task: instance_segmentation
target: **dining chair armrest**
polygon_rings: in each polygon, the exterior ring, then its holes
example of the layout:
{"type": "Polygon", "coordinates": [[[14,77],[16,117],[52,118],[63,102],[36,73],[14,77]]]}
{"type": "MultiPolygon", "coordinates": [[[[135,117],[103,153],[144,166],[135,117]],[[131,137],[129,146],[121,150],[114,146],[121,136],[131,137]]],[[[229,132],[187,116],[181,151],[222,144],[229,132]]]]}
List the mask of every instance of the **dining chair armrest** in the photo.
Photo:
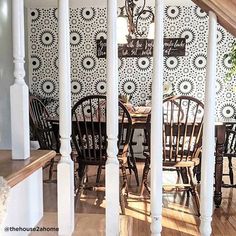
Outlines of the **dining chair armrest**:
{"type": "Polygon", "coordinates": [[[200,158],[202,151],[202,147],[201,147],[197,149],[195,154],[194,157],[195,158],[200,158]]]}

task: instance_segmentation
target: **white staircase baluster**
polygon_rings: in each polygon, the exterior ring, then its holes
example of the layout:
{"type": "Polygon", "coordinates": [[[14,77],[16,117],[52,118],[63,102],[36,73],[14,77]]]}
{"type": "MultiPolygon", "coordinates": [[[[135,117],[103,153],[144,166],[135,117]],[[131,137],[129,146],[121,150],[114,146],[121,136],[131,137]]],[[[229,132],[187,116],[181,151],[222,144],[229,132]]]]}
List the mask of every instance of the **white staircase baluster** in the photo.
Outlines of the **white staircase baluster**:
{"type": "Polygon", "coordinates": [[[201,180],[200,203],[200,210],[201,218],[200,229],[201,235],[206,236],[210,236],[212,231],[211,227],[213,204],[213,186],[214,182],[215,152],[215,100],[216,94],[215,90],[216,80],[216,70],[217,48],[217,19],[215,14],[210,11],[209,14],[209,28],[208,39],[207,62],[207,69],[205,89],[204,110],[203,138],[202,162],[201,163],[201,180]]]}
{"type": "Polygon", "coordinates": [[[61,159],[57,167],[57,185],[58,207],[58,219],[59,235],[71,235],[74,230],[74,166],[73,162],[70,157],[71,151],[70,137],[71,135],[71,89],[70,66],[70,44],[69,21],[69,0],[58,0],[59,5],[58,7],[59,15],[58,19],[59,27],[59,110],[59,123],[60,127],[59,127],[61,147],[60,146],[61,159]]]}
{"type": "Polygon", "coordinates": [[[106,57],[107,65],[107,133],[108,139],[107,156],[108,156],[106,164],[105,173],[106,195],[106,236],[119,236],[119,165],[117,157],[118,150],[117,148],[118,126],[118,62],[117,29],[117,0],[107,0],[107,22],[108,26],[107,31],[107,59],[106,57]]]}
{"type": "Polygon", "coordinates": [[[161,235],[162,225],[161,226],[162,220],[162,129],[163,117],[162,113],[163,95],[163,27],[164,7],[163,0],[155,0],[155,26],[154,47],[153,68],[152,91],[152,106],[151,129],[151,235],[154,236],[161,235]]]}
{"type": "Polygon", "coordinates": [[[24,26],[24,0],[12,0],[12,12],[13,46],[13,52],[14,72],[15,82],[10,88],[11,114],[11,130],[12,152],[12,159],[27,159],[30,155],[30,147],[29,124],[29,94],[28,87],[24,81],[25,73],[24,65],[25,49],[24,26]]]}

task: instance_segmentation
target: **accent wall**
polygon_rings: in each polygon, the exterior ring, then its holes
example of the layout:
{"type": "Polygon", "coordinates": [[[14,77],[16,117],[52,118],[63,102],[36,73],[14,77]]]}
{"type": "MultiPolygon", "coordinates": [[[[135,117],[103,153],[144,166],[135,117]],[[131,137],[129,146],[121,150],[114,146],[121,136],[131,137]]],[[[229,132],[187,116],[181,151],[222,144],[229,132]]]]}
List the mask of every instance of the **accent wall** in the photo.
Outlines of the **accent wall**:
{"type": "MultiPolygon", "coordinates": [[[[165,6],[164,33],[165,38],[186,38],[186,51],[185,56],[179,57],[164,57],[164,80],[171,83],[174,96],[182,94],[192,96],[204,101],[204,90],[206,73],[207,51],[208,16],[199,7],[195,6],[165,6]]],[[[70,8],[70,39],[71,61],[71,78],[72,104],[84,96],[92,94],[106,94],[106,60],[102,58],[97,59],[96,40],[102,37],[106,39],[106,30],[107,26],[106,17],[106,8],[90,7],[70,8]]],[[[29,8],[27,13],[28,19],[28,46],[29,68],[29,87],[32,93],[44,98],[53,99],[49,105],[49,110],[54,114],[58,114],[58,96],[59,92],[58,71],[58,13],[56,8],[29,8]]],[[[217,120],[230,120],[236,116],[236,77],[229,81],[225,81],[225,75],[230,68],[231,64],[230,58],[223,56],[228,53],[234,39],[224,28],[219,25],[217,39],[218,44],[217,53],[218,54],[216,83],[217,97],[216,112],[217,120]]],[[[143,105],[151,95],[153,57],[134,57],[132,58],[119,58],[119,93],[133,96],[131,102],[135,105],[143,105]]],[[[139,27],[140,30],[148,30],[151,19],[150,14],[146,14],[141,17],[139,27]]]]}

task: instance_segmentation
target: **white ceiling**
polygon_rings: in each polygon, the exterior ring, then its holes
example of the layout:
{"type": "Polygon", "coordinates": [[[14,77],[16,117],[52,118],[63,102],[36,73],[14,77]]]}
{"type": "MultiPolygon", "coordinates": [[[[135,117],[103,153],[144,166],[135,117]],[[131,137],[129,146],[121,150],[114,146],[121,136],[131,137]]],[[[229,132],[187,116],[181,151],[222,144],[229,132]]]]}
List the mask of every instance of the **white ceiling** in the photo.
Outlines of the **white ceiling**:
{"type": "MultiPolygon", "coordinates": [[[[106,7],[107,3],[107,0],[69,0],[70,4],[70,7],[92,7],[90,6],[97,7],[106,7]]],[[[25,0],[25,6],[28,8],[43,7],[47,8],[48,7],[57,7],[58,5],[58,0],[25,0]]],[[[164,0],[164,4],[167,5],[175,6],[179,5],[183,5],[187,6],[194,5],[194,3],[190,0],[164,0]]],[[[155,0],[146,0],[146,5],[151,5],[151,6],[155,4],[155,0]]],[[[125,0],[117,0],[118,2],[118,6],[123,6],[125,0]]],[[[136,3],[141,5],[143,4],[143,0],[140,0],[136,3]]]]}

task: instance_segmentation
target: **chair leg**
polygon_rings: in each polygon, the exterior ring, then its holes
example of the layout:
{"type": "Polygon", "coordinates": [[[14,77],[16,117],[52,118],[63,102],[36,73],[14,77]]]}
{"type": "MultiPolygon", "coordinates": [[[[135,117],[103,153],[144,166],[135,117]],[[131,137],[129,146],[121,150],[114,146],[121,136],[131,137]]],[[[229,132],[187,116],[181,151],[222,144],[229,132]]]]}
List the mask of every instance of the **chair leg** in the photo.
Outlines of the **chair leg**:
{"type": "Polygon", "coordinates": [[[182,180],[184,184],[189,184],[189,180],[187,170],[185,167],[181,167],[180,169],[180,173],[182,178],[182,180]]]}
{"type": "Polygon", "coordinates": [[[141,188],[140,195],[142,196],[144,191],[144,187],[146,188],[149,194],[150,194],[150,192],[147,182],[148,175],[150,167],[150,157],[146,157],[145,164],[143,171],[143,175],[142,179],[141,188]]]}
{"type": "Polygon", "coordinates": [[[51,161],[49,169],[49,181],[53,180],[52,179],[53,171],[54,162],[54,158],[52,159],[51,160],[51,161]]]}
{"type": "Polygon", "coordinates": [[[78,183],[79,187],[79,191],[81,191],[83,187],[85,174],[86,170],[85,172],[86,166],[85,164],[79,164],[78,172],[79,180],[79,185],[78,183]]]}
{"type": "Polygon", "coordinates": [[[123,163],[121,166],[122,176],[123,182],[122,189],[125,189],[125,192],[128,196],[128,181],[126,173],[126,169],[123,163]]]}
{"type": "Polygon", "coordinates": [[[128,162],[129,174],[130,174],[132,173],[133,161],[132,161],[134,157],[134,154],[132,146],[134,131],[134,129],[132,129],[130,141],[129,145],[129,149],[130,155],[128,155],[128,162]]]}
{"type": "MultiPolygon", "coordinates": [[[[129,156],[128,154],[127,161],[129,172],[130,176],[132,173],[132,166],[130,154],[129,156]]],[[[131,151],[130,152],[131,154],[131,151]]]]}
{"type": "Polygon", "coordinates": [[[101,172],[102,170],[102,166],[99,166],[97,170],[96,184],[98,184],[100,182],[101,172]]]}
{"type": "Polygon", "coordinates": [[[139,180],[137,167],[136,162],[136,158],[135,160],[133,149],[131,143],[129,147],[130,149],[130,154],[131,154],[128,159],[130,160],[131,164],[131,168],[133,171],[135,175],[137,186],[139,186],[139,180]]]}
{"type": "Polygon", "coordinates": [[[76,208],[77,202],[82,193],[83,188],[84,186],[84,182],[86,170],[86,165],[82,164],[79,164],[78,171],[77,169],[78,173],[78,177],[77,177],[75,172],[74,177],[74,196],[75,194],[74,200],[75,206],[76,208]]]}
{"type": "MultiPolygon", "coordinates": [[[[189,182],[189,179],[187,169],[188,168],[182,167],[180,168],[180,172],[183,184],[187,184],[188,186],[189,182]]],[[[185,187],[185,190],[187,190],[187,195],[189,198],[189,191],[192,190],[188,187],[185,187]]]]}
{"type": "Polygon", "coordinates": [[[120,200],[121,214],[124,215],[125,215],[125,199],[123,193],[122,195],[122,191],[120,191],[120,200]]]}
{"type": "Polygon", "coordinates": [[[128,185],[127,180],[126,169],[123,163],[120,162],[122,174],[122,178],[123,182],[120,192],[120,203],[122,215],[125,215],[125,202],[127,201],[124,199],[128,197],[128,185]]]}
{"type": "Polygon", "coordinates": [[[176,169],[177,175],[178,180],[179,179],[181,174],[180,170],[181,169],[177,167],[176,169]]]}
{"type": "Polygon", "coordinates": [[[199,217],[200,215],[200,204],[199,197],[198,193],[196,189],[196,186],[193,181],[193,175],[192,170],[189,166],[187,169],[188,171],[189,180],[191,187],[191,193],[194,198],[196,205],[197,209],[197,213],[199,217]]]}
{"type": "Polygon", "coordinates": [[[233,169],[232,162],[232,157],[228,157],[228,166],[229,170],[230,184],[233,185],[234,183],[233,169]]]}
{"type": "Polygon", "coordinates": [[[200,164],[196,166],[196,175],[197,183],[200,183],[201,179],[201,164],[200,164]]]}
{"type": "Polygon", "coordinates": [[[75,208],[76,208],[78,200],[82,190],[82,188],[80,188],[79,178],[76,172],[74,174],[74,204],[75,208]]]}
{"type": "Polygon", "coordinates": [[[85,172],[85,166],[86,168],[85,164],[81,164],[80,162],[78,169],[78,174],[79,178],[82,178],[84,176],[85,172]]]}

